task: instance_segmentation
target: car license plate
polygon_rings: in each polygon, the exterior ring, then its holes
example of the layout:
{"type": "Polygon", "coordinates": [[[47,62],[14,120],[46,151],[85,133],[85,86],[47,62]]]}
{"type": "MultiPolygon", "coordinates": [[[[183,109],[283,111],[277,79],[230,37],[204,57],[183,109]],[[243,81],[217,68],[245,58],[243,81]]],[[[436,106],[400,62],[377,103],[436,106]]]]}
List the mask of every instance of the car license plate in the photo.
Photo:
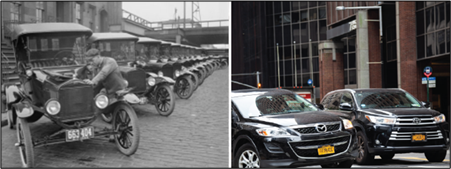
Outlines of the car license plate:
{"type": "Polygon", "coordinates": [[[424,133],[414,133],[411,138],[412,142],[425,142],[426,140],[426,134],[424,133]]]}
{"type": "Polygon", "coordinates": [[[66,130],[66,140],[67,142],[74,141],[84,140],[89,139],[94,137],[94,128],[91,126],[87,127],[86,127],[79,129],[70,129],[66,130]]]}
{"type": "Polygon", "coordinates": [[[318,155],[322,155],[331,154],[335,153],[334,148],[334,146],[328,145],[324,146],[318,148],[318,155]]]}

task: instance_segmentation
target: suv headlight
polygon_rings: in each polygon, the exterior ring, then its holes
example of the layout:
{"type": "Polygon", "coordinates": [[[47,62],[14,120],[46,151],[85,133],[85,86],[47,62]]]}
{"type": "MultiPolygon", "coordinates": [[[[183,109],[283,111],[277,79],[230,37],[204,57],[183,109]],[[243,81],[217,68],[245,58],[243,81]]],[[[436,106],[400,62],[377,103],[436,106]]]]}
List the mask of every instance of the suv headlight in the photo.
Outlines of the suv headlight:
{"type": "Polygon", "coordinates": [[[46,111],[51,115],[55,115],[59,113],[61,109],[61,106],[59,102],[55,100],[51,100],[47,102],[46,105],[46,111]]]}
{"type": "Polygon", "coordinates": [[[442,115],[436,116],[435,115],[434,119],[436,123],[441,123],[446,121],[446,119],[444,115],[445,114],[440,114],[442,115]]]}
{"type": "Polygon", "coordinates": [[[163,72],[161,71],[159,71],[158,74],[159,77],[162,77],[163,76],[163,72]]]}
{"type": "Polygon", "coordinates": [[[394,124],[396,120],[395,118],[379,117],[375,116],[365,115],[366,118],[371,122],[378,124],[394,124]]]}
{"type": "Polygon", "coordinates": [[[180,76],[180,71],[179,70],[175,70],[175,75],[176,77],[180,76]]]}
{"type": "Polygon", "coordinates": [[[107,107],[108,105],[109,100],[107,96],[102,94],[98,95],[95,99],[95,103],[96,105],[99,109],[103,109],[107,107]]]}
{"type": "Polygon", "coordinates": [[[353,127],[353,125],[351,121],[346,119],[342,119],[344,129],[352,129],[353,127]]]}
{"type": "Polygon", "coordinates": [[[155,85],[156,81],[154,78],[150,77],[149,77],[147,81],[148,85],[153,86],[155,85]]]}
{"type": "Polygon", "coordinates": [[[285,129],[275,127],[273,128],[266,128],[256,129],[256,132],[261,136],[279,136],[281,137],[286,136],[290,136],[292,135],[285,130],[285,129]]]}

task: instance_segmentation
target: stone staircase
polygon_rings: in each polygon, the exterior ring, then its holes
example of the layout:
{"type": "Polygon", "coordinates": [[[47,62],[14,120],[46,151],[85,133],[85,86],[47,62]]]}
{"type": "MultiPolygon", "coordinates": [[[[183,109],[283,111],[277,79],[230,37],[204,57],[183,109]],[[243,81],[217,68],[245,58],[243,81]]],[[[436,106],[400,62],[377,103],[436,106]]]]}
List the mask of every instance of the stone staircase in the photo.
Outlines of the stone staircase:
{"type": "Polygon", "coordinates": [[[15,71],[16,64],[15,61],[15,57],[13,49],[11,45],[3,41],[2,40],[1,47],[1,66],[2,72],[1,79],[2,84],[19,84],[19,79],[17,74],[15,71]]]}

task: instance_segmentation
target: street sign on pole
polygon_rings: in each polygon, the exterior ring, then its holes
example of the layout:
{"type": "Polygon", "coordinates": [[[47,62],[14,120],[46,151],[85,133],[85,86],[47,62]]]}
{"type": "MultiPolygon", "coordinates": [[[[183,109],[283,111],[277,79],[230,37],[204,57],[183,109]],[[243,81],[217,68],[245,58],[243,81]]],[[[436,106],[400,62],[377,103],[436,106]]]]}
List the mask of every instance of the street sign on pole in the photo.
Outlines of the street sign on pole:
{"type": "MultiPolygon", "coordinates": [[[[430,66],[426,66],[424,69],[423,73],[427,78],[426,77],[427,83],[427,102],[429,102],[429,78],[432,74],[432,68],[430,66]]],[[[435,89],[435,86],[434,87],[435,89]]]]}
{"type": "Polygon", "coordinates": [[[309,86],[312,86],[312,80],[310,79],[308,79],[308,82],[307,82],[309,86]]]}

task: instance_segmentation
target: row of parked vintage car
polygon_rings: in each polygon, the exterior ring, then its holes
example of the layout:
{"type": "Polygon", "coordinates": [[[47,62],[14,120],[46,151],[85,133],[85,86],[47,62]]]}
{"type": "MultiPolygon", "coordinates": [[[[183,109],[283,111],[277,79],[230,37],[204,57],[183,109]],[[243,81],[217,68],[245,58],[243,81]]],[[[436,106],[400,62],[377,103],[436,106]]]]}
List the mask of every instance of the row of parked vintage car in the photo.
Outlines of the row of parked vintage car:
{"type": "MultiPolygon", "coordinates": [[[[139,145],[140,134],[136,114],[131,104],[149,104],[154,105],[157,111],[164,116],[168,116],[175,110],[175,95],[182,99],[188,99],[204,80],[216,70],[227,66],[227,56],[193,56],[198,52],[191,50],[178,50],[178,55],[167,58],[154,61],[141,58],[133,57],[134,49],[138,44],[144,46],[159,45],[164,42],[148,38],[138,37],[124,33],[93,33],[89,28],[73,23],[38,23],[15,25],[12,38],[12,44],[15,55],[17,68],[16,72],[20,80],[20,84],[2,85],[2,91],[6,96],[8,115],[8,123],[11,129],[17,129],[17,143],[15,143],[19,150],[24,167],[34,167],[34,147],[37,147],[75,141],[81,141],[95,137],[113,135],[119,151],[126,155],[131,155],[135,153],[139,145]],[[113,99],[108,98],[104,92],[94,93],[94,86],[87,84],[81,79],[75,78],[79,69],[84,66],[84,52],[92,46],[101,49],[103,56],[112,56],[113,52],[125,55],[121,57],[115,57],[120,66],[120,71],[128,83],[127,88],[116,93],[113,99]],[[62,129],[49,135],[41,136],[32,135],[29,124],[38,121],[43,115],[62,129]],[[107,129],[94,128],[93,123],[99,116],[105,121],[111,123],[111,128],[107,129]],[[113,44],[127,44],[120,47],[113,44]]],[[[158,53],[149,48],[143,51],[158,53]]]]}

